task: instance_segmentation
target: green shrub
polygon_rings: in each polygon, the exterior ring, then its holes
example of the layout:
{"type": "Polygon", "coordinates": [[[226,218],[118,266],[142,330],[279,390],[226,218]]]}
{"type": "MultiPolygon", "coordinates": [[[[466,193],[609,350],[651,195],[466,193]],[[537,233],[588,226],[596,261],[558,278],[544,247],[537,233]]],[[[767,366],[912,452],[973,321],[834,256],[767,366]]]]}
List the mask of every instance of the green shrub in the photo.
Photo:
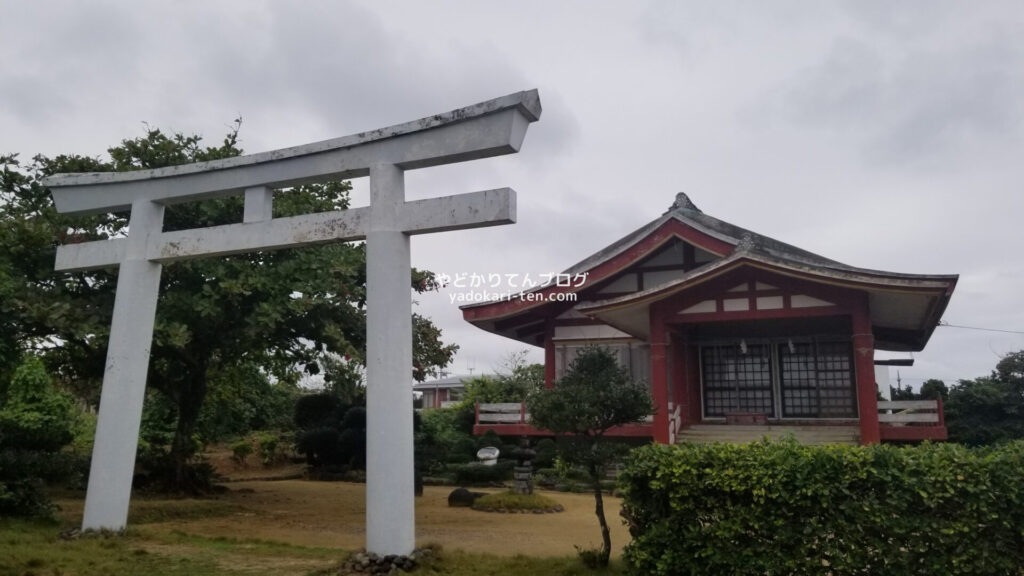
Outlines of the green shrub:
{"type": "MultiPolygon", "coordinates": [[[[433,474],[444,474],[449,463],[466,463],[475,460],[476,442],[472,435],[464,431],[461,421],[463,410],[455,408],[443,408],[420,412],[421,424],[416,436],[418,460],[420,468],[433,474]]],[[[473,417],[472,406],[469,415],[473,417]]]]}
{"type": "Polygon", "coordinates": [[[590,570],[596,570],[606,565],[603,556],[603,550],[600,548],[585,548],[578,546],[574,546],[577,552],[577,556],[582,564],[590,570]]]}
{"type": "Polygon", "coordinates": [[[73,440],[71,400],[64,394],[54,388],[41,360],[29,355],[14,372],[3,398],[0,398],[0,516],[47,516],[53,511],[45,491],[45,481],[68,480],[74,471],[73,458],[60,450],[73,440]]]}
{"type": "Polygon", "coordinates": [[[501,449],[503,445],[503,443],[499,435],[492,430],[488,430],[476,439],[476,447],[478,450],[486,447],[495,447],[501,449]]]}
{"type": "Polygon", "coordinates": [[[481,484],[485,485],[503,482],[512,479],[512,475],[514,463],[509,461],[500,461],[493,465],[484,465],[480,463],[470,463],[457,466],[454,471],[455,475],[455,483],[459,485],[477,485],[481,484]]]}
{"type": "Polygon", "coordinates": [[[296,401],[294,407],[293,422],[297,429],[310,429],[333,425],[339,420],[347,407],[339,398],[329,393],[321,392],[300,396],[296,401]]]}
{"type": "Polygon", "coordinates": [[[536,454],[533,464],[537,468],[545,468],[552,467],[555,459],[558,455],[556,442],[550,438],[545,438],[538,441],[534,449],[536,454]]]}
{"type": "Polygon", "coordinates": [[[73,440],[71,426],[72,403],[68,396],[54,389],[41,360],[35,357],[29,357],[15,371],[0,409],[0,440],[3,446],[26,450],[54,452],[73,440]]]}
{"type": "Polygon", "coordinates": [[[280,441],[277,435],[271,432],[264,432],[257,435],[257,442],[259,454],[261,461],[264,466],[270,466],[276,463],[282,456],[278,449],[280,444],[280,441]]]}
{"type": "Polygon", "coordinates": [[[340,440],[340,432],[334,427],[320,427],[298,432],[296,439],[295,450],[299,453],[305,455],[309,465],[315,467],[327,465],[340,461],[341,457],[340,440]]]}
{"type": "Polygon", "coordinates": [[[316,468],[329,468],[333,470],[364,469],[366,460],[366,412],[363,406],[345,406],[328,394],[314,394],[302,398],[303,402],[296,406],[296,423],[300,429],[295,433],[295,451],[305,456],[309,465],[316,468]]]}
{"type": "Polygon", "coordinates": [[[179,466],[177,460],[168,451],[158,448],[138,452],[133,479],[133,489],[155,492],[185,492],[193,494],[206,494],[214,491],[214,484],[218,477],[212,465],[201,456],[197,455],[188,459],[183,466],[179,466]]]}
{"type": "Polygon", "coordinates": [[[964,574],[1019,574],[1024,568],[1024,442],[995,449],[970,449],[948,443],[910,447],[803,446],[791,440],[740,445],[712,445],[648,446],[634,451],[618,481],[624,497],[623,510],[634,538],[623,555],[639,574],[883,574],[887,575],[964,574]]]}
{"type": "Polygon", "coordinates": [[[555,509],[559,504],[551,498],[538,494],[522,494],[509,491],[485,495],[476,499],[473,504],[473,509],[492,510],[505,509],[503,510],[542,510],[555,509]]]}
{"type": "Polygon", "coordinates": [[[247,438],[234,443],[231,445],[232,455],[232,461],[239,466],[245,466],[247,457],[252,454],[254,450],[251,441],[247,438]]]}
{"type": "Polygon", "coordinates": [[[58,483],[75,486],[80,480],[80,462],[73,455],[62,452],[47,452],[22,450],[3,448],[0,452],[0,518],[7,516],[35,516],[48,517],[56,509],[50,502],[46,489],[47,483],[58,483]]]}
{"type": "Polygon", "coordinates": [[[90,458],[92,453],[97,422],[97,415],[90,411],[78,408],[73,409],[70,426],[73,436],[69,449],[76,454],[85,458],[90,458]]]}
{"type": "Polygon", "coordinates": [[[475,461],[477,449],[475,440],[471,437],[465,437],[457,438],[450,447],[448,454],[448,461],[455,463],[471,463],[475,461]]]}

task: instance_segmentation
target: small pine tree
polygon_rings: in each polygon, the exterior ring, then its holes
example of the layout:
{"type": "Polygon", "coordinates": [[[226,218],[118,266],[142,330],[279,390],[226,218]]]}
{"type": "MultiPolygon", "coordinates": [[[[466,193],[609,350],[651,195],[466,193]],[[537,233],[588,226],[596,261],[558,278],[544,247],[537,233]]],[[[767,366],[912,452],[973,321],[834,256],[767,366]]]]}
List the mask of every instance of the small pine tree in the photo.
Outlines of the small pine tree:
{"type": "Polygon", "coordinates": [[[618,455],[616,447],[605,440],[605,435],[611,428],[641,421],[654,411],[647,387],[632,381],[628,372],[619,366],[614,356],[605,349],[595,346],[583,349],[568,368],[564,377],[550,389],[538,389],[527,398],[527,406],[533,425],[551,432],[560,437],[562,458],[567,462],[584,467],[588,473],[595,499],[595,510],[602,532],[602,548],[595,553],[580,551],[581,558],[600,566],[608,566],[611,549],[610,531],[604,514],[601,484],[606,468],[618,455]]]}

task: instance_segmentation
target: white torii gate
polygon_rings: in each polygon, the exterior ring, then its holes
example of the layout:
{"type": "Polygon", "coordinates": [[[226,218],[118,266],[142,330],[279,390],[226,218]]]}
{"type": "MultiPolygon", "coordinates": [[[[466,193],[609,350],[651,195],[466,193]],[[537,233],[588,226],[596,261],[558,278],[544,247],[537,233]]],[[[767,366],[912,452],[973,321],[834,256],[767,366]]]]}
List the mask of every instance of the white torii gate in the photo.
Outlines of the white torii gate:
{"type": "Polygon", "coordinates": [[[227,159],[150,170],[116,173],[58,174],[45,179],[59,212],[71,215],[131,210],[127,237],[58,247],[55,269],[71,271],[120,266],[82,529],[122,529],[126,525],[162,263],[184,259],[365,239],[367,247],[367,549],[374,553],[406,555],[415,548],[413,441],[413,410],[411,394],[412,344],[409,235],[515,223],[515,191],[506,188],[410,202],[405,202],[404,171],[518,152],[530,123],[540,119],[541,107],[537,90],[530,90],[399,125],[306,145],[227,159]],[[306,183],[369,176],[371,201],[369,207],[272,219],[272,190],[306,183]],[[238,194],[245,194],[243,223],[173,232],[162,232],[165,205],[238,194]]]}

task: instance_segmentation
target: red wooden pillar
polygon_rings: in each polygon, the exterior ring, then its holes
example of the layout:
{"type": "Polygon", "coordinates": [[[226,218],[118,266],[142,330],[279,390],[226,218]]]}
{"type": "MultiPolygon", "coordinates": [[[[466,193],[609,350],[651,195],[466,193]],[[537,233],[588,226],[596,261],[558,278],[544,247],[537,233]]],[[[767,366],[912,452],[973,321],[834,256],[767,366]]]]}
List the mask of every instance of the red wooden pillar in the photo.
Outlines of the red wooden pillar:
{"type": "Polygon", "coordinates": [[[650,349],[652,398],[656,411],[654,415],[653,430],[654,442],[665,444],[669,443],[668,382],[668,346],[666,330],[660,315],[656,313],[656,307],[652,306],[650,318],[650,349]]]}
{"type": "Polygon", "coordinates": [[[699,349],[696,345],[688,345],[686,349],[687,371],[687,391],[689,395],[690,403],[690,423],[701,423],[703,415],[703,400],[702,396],[699,349]]]}
{"type": "Polygon", "coordinates": [[[552,320],[548,320],[544,337],[545,357],[545,386],[550,389],[554,387],[556,363],[554,339],[554,324],[552,320]]]}
{"type": "Polygon", "coordinates": [[[871,324],[866,303],[864,307],[854,314],[852,319],[854,358],[858,400],[861,444],[868,445],[880,442],[880,436],[877,401],[877,385],[874,372],[874,342],[871,324]]]}
{"type": "Polygon", "coordinates": [[[687,351],[689,343],[684,336],[672,342],[671,348],[672,358],[672,401],[678,407],[680,416],[679,423],[681,428],[689,427],[691,420],[691,394],[688,388],[690,367],[688,366],[687,351]]]}

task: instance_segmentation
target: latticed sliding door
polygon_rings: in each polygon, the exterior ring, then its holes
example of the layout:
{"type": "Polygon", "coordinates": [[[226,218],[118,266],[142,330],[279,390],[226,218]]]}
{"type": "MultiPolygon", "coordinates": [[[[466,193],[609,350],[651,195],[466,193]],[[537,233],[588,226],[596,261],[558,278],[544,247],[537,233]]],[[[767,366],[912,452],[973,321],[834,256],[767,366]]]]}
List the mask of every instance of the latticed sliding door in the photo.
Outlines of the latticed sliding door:
{"type": "Polygon", "coordinates": [[[762,413],[768,416],[774,416],[774,398],[772,382],[772,372],[771,349],[768,345],[747,345],[745,352],[739,345],[717,346],[707,346],[702,348],[702,377],[704,400],[704,414],[708,417],[722,417],[731,412],[743,412],[762,413]]]}
{"type": "Polygon", "coordinates": [[[778,349],[780,366],[780,384],[783,418],[853,418],[857,416],[855,388],[851,345],[846,342],[806,342],[780,345],[778,349]]]}

